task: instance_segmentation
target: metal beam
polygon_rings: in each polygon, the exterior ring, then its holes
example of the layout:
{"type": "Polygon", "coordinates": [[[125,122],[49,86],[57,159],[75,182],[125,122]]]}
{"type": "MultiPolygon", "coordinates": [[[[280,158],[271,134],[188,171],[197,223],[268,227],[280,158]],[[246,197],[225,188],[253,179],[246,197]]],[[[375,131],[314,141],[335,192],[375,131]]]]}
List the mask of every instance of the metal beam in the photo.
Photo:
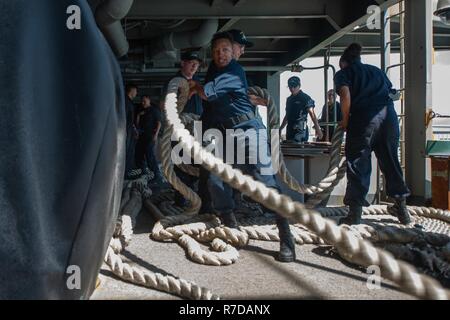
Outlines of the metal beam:
{"type": "MultiPolygon", "coordinates": [[[[372,48],[376,48],[381,49],[379,38],[380,38],[380,33],[372,37],[349,34],[348,36],[345,36],[338,40],[333,43],[333,47],[344,47],[348,45],[353,42],[358,42],[363,44],[363,49],[372,48]]],[[[433,45],[435,49],[441,49],[450,47],[450,42],[448,37],[435,36],[433,39],[433,45]]],[[[398,50],[400,46],[400,41],[396,41],[391,43],[391,47],[392,51],[398,50]]],[[[398,38],[396,35],[391,33],[392,37],[391,39],[398,38]]]]}
{"type": "Polygon", "coordinates": [[[381,12],[381,34],[380,41],[381,55],[380,53],[381,61],[381,69],[386,72],[389,77],[389,70],[387,69],[390,64],[391,47],[392,47],[390,42],[391,36],[391,26],[389,18],[388,20],[389,14],[389,10],[384,10],[386,11],[381,12]]]}
{"type": "Polygon", "coordinates": [[[295,15],[291,13],[283,15],[277,14],[272,14],[268,13],[264,15],[249,14],[245,15],[241,14],[232,14],[222,15],[213,13],[210,15],[206,14],[202,15],[193,15],[185,14],[173,15],[147,16],[149,15],[130,16],[128,20],[158,20],[181,19],[199,20],[210,19],[243,19],[250,20],[283,19],[327,19],[330,17],[325,14],[301,14],[295,15]]]}
{"type": "MultiPolygon", "coordinates": [[[[168,75],[173,74],[179,71],[179,68],[149,68],[144,70],[144,72],[132,72],[124,73],[124,78],[128,78],[139,79],[152,77],[155,75],[168,75]]],[[[254,72],[277,72],[288,71],[292,69],[290,67],[282,66],[243,66],[245,71],[254,72]]]]}
{"type": "MultiPolygon", "coordinates": [[[[369,16],[366,11],[362,16],[337,32],[329,32],[325,39],[318,37],[319,38],[312,39],[314,45],[308,46],[307,50],[299,50],[298,55],[299,53],[299,58],[294,58],[288,62],[280,60],[277,62],[280,64],[285,63],[290,65],[291,64],[297,63],[305,59],[314,55],[324,48],[332,44],[338,40],[351,32],[358,26],[365,25],[369,16]]],[[[387,0],[380,5],[380,9],[383,11],[395,4],[398,3],[398,0],[387,0]]]]}
{"type": "MultiPolygon", "coordinates": [[[[350,36],[380,36],[380,32],[358,32],[356,31],[349,34],[347,35],[350,36]]],[[[433,37],[450,37],[450,33],[433,33],[433,37]]],[[[400,33],[398,32],[391,32],[391,35],[394,36],[400,36],[400,33]]]]}
{"type": "MultiPolygon", "coordinates": [[[[321,16],[324,20],[327,15],[324,11],[327,5],[331,5],[329,0],[284,0],[275,2],[273,1],[226,1],[220,2],[220,6],[216,5],[210,6],[218,1],[213,2],[202,0],[171,0],[159,1],[135,0],[134,4],[128,16],[129,19],[162,19],[195,18],[199,19],[212,18],[219,18],[224,19],[248,17],[288,17],[292,18],[299,17],[307,18],[321,16]]],[[[346,9],[346,4],[348,4],[348,0],[333,0],[331,4],[333,10],[328,10],[335,15],[339,9],[342,13],[346,9]]]]}
{"type": "Polygon", "coordinates": [[[432,108],[432,0],[427,0],[405,1],[406,14],[405,19],[405,60],[406,64],[405,68],[406,76],[405,106],[406,152],[406,180],[411,192],[413,203],[422,204],[431,197],[430,183],[431,177],[430,167],[425,155],[426,141],[431,140],[432,132],[432,126],[427,127],[425,121],[426,112],[432,108]]]}
{"type": "Polygon", "coordinates": [[[281,21],[278,19],[265,19],[264,21],[253,19],[250,20],[241,20],[236,24],[235,28],[239,29],[244,30],[247,36],[270,35],[298,35],[296,34],[305,35],[310,35],[318,32],[310,25],[318,21],[325,22],[324,19],[317,19],[313,20],[309,19],[284,19],[281,21]]]}
{"type": "Polygon", "coordinates": [[[246,54],[275,54],[286,53],[289,51],[283,50],[245,50],[246,54]]]}
{"type": "Polygon", "coordinates": [[[328,16],[327,15],[326,19],[333,28],[337,31],[339,31],[341,28],[332,17],[328,16]]]}
{"type": "Polygon", "coordinates": [[[269,91],[275,103],[277,110],[278,116],[280,113],[280,108],[281,104],[280,97],[280,77],[276,75],[274,76],[273,76],[269,73],[267,73],[267,88],[269,91]]]}
{"type": "Polygon", "coordinates": [[[248,36],[247,34],[247,38],[258,39],[307,39],[313,37],[310,35],[295,35],[291,34],[291,35],[282,34],[262,35],[255,35],[249,34],[248,36]]]}

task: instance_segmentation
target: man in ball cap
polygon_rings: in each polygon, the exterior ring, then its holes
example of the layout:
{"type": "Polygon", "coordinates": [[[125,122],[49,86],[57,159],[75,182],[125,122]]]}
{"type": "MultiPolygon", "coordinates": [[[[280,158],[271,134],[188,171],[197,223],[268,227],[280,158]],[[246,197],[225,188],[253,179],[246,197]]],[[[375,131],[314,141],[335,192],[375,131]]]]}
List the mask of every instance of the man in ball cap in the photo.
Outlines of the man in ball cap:
{"type": "Polygon", "coordinates": [[[313,99],[301,90],[301,81],[299,77],[295,76],[288,79],[288,86],[291,92],[291,96],[287,98],[286,107],[286,113],[280,129],[282,131],[287,124],[287,140],[293,141],[299,143],[308,141],[309,135],[307,124],[307,118],[309,113],[314,123],[317,137],[320,140],[323,136],[319,123],[314,111],[315,103],[313,99]]]}
{"type": "Polygon", "coordinates": [[[252,47],[255,45],[253,43],[249,41],[243,31],[237,29],[233,29],[228,31],[227,32],[232,36],[233,40],[233,55],[234,59],[238,61],[243,54],[245,53],[245,49],[248,48],[252,47]]]}
{"type": "MultiPolygon", "coordinates": [[[[196,74],[200,67],[203,61],[198,51],[187,51],[181,54],[181,67],[179,71],[174,77],[181,77],[187,80],[198,80],[196,74]]],[[[200,116],[203,112],[202,100],[199,96],[195,94],[189,99],[182,112],[185,113],[195,114],[200,116]]],[[[198,178],[190,175],[175,166],[174,169],[177,175],[183,183],[190,186],[194,185],[198,178]]],[[[175,197],[175,204],[180,207],[184,207],[188,206],[188,201],[178,192],[176,192],[175,197]]]]}
{"type": "MultiPolygon", "coordinates": [[[[245,53],[245,48],[254,46],[253,42],[248,41],[243,31],[237,29],[233,29],[228,31],[216,33],[213,37],[212,43],[215,39],[228,38],[232,41],[232,54],[234,60],[239,61],[240,57],[245,53]]],[[[211,210],[210,197],[207,186],[207,181],[209,178],[209,172],[201,167],[200,172],[199,189],[203,190],[201,195],[202,199],[202,207],[200,211],[202,213],[209,213],[211,210]]],[[[214,115],[214,111],[210,109],[207,101],[205,101],[201,119],[204,131],[207,131],[213,121],[214,115]]],[[[211,63],[208,68],[205,79],[205,83],[213,79],[213,74],[217,72],[217,69],[214,63],[211,63]]],[[[259,97],[253,96],[249,96],[251,101],[255,105],[265,103],[259,97]]]]}
{"type": "MultiPolygon", "coordinates": [[[[200,67],[203,61],[200,56],[200,53],[197,51],[186,51],[181,56],[181,67],[179,71],[176,76],[180,76],[188,80],[197,80],[196,74],[200,67]]],[[[195,95],[190,98],[183,111],[183,112],[196,114],[197,115],[201,115],[203,111],[201,98],[197,95],[195,95]]]]}
{"type": "MultiPolygon", "coordinates": [[[[267,139],[267,131],[260,117],[255,114],[256,106],[251,103],[248,94],[248,86],[245,72],[233,55],[233,39],[229,33],[221,33],[214,36],[211,44],[213,60],[212,64],[214,72],[206,80],[206,84],[203,86],[191,80],[191,93],[199,94],[209,105],[209,109],[213,116],[209,121],[209,127],[220,131],[225,138],[222,144],[222,160],[228,159],[226,153],[230,154],[225,147],[230,142],[233,149],[232,162],[233,167],[261,182],[268,187],[280,191],[280,188],[276,180],[272,164],[269,143],[267,139]],[[240,160],[234,156],[240,153],[244,157],[240,160]],[[229,135],[229,130],[233,130],[233,134],[229,135]]],[[[236,206],[231,186],[223,182],[218,175],[211,174],[208,179],[207,184],[212,202],[212,208],[221,218],[225,226],[232,228],[238,228],[238,223],[234,214],[236,206]]],[[[295,243],[290,230],[289,221],[281,215],[275,214],[277,227],[279,231],[280,245],[278,260],[282,262],[292,262],[296,260],[295,243]]],[[[266,212],[271,212],[269,208],[265,208],[266,212]]]]}

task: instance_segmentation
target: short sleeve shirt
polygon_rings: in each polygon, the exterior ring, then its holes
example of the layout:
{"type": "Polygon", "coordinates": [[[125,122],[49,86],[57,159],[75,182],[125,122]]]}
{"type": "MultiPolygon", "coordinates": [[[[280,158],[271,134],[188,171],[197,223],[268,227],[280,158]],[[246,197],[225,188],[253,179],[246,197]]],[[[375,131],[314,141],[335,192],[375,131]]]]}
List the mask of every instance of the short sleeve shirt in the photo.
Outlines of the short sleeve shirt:
{"type": "Polygon", "coordinates": [[[286,115],[289,127],[293,126],[297,123],[301,121],[307,122],[308,113],[309,109],[314,108],[315,104],[314,100],[308,95],[301,90],[297,95],[293,95],[288,97],[286,105],[286,115]]]}
{"type": "Polygon", "coordinates": [[[395,92],[390,81],[382,70],[374,66],[361,63],[361,61],[357,61],[348,67],[339,71],[334,78],[337,92],[344,86],[349,87],[351,96],[351,114],[359,114],[361,115],[375,112],[388,105],[392,105],[393,101],[388,95],[395,92]]]}

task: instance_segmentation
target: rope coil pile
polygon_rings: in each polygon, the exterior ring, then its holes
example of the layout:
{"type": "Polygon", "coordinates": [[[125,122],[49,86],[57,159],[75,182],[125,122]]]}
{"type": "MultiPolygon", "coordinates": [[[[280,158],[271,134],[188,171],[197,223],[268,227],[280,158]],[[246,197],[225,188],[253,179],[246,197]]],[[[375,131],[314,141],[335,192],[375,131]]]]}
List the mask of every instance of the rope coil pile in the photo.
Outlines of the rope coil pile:
{"type": "MultiPolygon", "coordinates": [[[[125,281],[179,296],[184,298],[196,300],[219,300],[218,296],[212,293],[209,289],[203,288],[193,283],[183,279],[178,279],[171,276],[153,272],[147,269],[124,262],[119,254],[130,244],[137,215],[142,210],[142,200],[148,203],[149,190],[144,190],[146,185],[145,180],[128,184],[123,193],[123,200],[129,199],[126,205],[124,205],[119,218],[114,235],[110,242],[104,261],[109,268],[116,276],[125,281]],[[133,210],[125,211],[126,207],[133,210]],[[130,198],[130,191],[133,196],[130,198]],[[137,196],[142,194],[142,198],[137,196]]],[[[222,246],[222,244],[216,244],[216,250],[226,251],[231,249],[222,246]]]]}

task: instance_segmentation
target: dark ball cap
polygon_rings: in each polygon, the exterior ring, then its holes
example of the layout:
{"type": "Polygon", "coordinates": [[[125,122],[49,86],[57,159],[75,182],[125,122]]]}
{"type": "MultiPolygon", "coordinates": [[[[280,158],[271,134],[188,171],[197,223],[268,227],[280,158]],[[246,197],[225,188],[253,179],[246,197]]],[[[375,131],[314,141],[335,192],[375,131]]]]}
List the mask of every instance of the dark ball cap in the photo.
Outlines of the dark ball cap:
{"type": "Polygon", "coordinates": [[[301,81],[299,77],[294,76],[294,77],[289,78],[288,83],[289,88],[295,88],[301,85],[301,81]]]}
{"type": "Polygon", "coordinates": [[[228,32],[219,32],[214,34],[212,39],[211,42],[211,46],[214,47],[215,42],[221,39],[226,39],[232,42],[234,41],[232,35],[228,32]]]}
{"type": "Polygon", "coordinates": [[[243,31],[237,29],[233,29],[228,31],[228,33],[231,34],[231,35],[234,41],[249,48],[254,46],[254,44],[248,40],[246,36],[243,31]]]}
{"type": "Polygon", "coordinates": [[[200,53],[196,51],[186,51],[188,52],[184,52],[181,56],[181,60],[184,61],[198,60],[201,64],[203,61],[200,57],[200,53]]]}

